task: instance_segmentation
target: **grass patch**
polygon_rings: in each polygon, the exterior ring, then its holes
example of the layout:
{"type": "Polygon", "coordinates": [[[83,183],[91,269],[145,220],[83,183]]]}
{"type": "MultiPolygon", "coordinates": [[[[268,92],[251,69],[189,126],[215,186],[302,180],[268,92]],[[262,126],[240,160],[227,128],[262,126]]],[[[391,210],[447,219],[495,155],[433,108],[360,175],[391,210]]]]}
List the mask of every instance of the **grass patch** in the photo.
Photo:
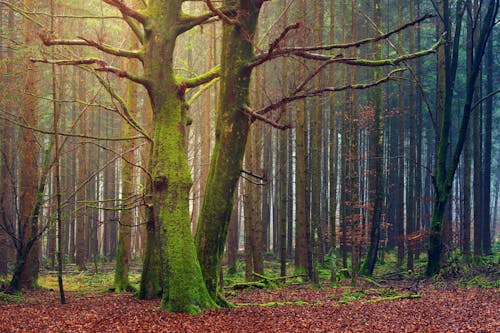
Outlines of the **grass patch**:
{"type": "Polygon", "coordinates": [[[10,294],[2,292],[0,292],[0,305],[7,304],[18,304],[22,303],[23,297],[21,293],[15,294],[10,294]]]}
{"type": "MultiPolygon", "coordinates": [[[[74,292],[86,294],[89,293],[101,293],[106,292],[113,288],[114,274],[113,272],[105,273],[96,273],[94,274],[83,272],[76,274],[68,274],[63,276],[64,289],[68,292],[74,292]]],[[[51,290],[58,290],[58,283],[56,275],[40,275],[38,282],[41,288],[51,290]]],[[[132,286],[138,288],[140,281],[140,273],[129,273],[129,279],[132,286]]]]}
{"type": "Polygon", "coordinates": [[[367,296],[365,292],[361,290],[353,290],[350,288],[346,288],[343,292],[340,299],[335,303],[344,305],[349,304],[356,300],[364,299],[367,296]]]}

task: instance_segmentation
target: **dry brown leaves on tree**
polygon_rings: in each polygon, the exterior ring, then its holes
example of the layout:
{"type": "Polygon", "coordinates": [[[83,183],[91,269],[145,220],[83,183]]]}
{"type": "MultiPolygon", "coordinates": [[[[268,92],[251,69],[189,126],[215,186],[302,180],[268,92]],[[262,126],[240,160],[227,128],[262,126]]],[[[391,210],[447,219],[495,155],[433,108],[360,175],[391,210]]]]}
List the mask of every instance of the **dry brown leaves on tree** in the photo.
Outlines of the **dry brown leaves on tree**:
{"type": "Polygon", "coordinates": [[[433,287],[426,287],[420,294],[422,298],[366,302],[376,297],[368,293],[366,298],[351,301],[340,305],[341,289],[326,289],[318,290],[291,288],[276,290],[246,290],[228,298],[237,303],[251,304],[273,302],[291,302],[284,305],[265,306],[247,305],[229,309],[211,310],[196,316],[158,311],[159,301],[142,301],[125,294],[118,295],[111,293],[100,295],[69,295],[68,304],[64,305],[57,304],[57,292],[39,291],[29,293],[22,304],[0,305],[0,332],[184,332],[382,332],[500,332],[500,293],[498,289],[456,288],[448,290],[439,290],[433,287]],[[299,305],[290,303],[299,301],[310,303],[299,305]]]}

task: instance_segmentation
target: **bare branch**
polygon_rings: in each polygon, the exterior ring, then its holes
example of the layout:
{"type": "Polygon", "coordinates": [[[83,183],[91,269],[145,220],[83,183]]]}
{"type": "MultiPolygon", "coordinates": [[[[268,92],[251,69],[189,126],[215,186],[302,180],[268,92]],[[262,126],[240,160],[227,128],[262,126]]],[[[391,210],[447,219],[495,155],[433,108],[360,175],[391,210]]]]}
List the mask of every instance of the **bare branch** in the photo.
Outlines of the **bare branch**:
{"type": "Polygon", "coordinates": [[[59,65],[64,66],[68,65],[68,66],[72,65],[76,66],[81,65],[87,65],[96,64],[101,66],[105,66],[106,64],[103,60],[95,58],[79,59],[62,60],[56,59],[43,59],[31,58],[30,61],[33,62],[37,62],[51,64],[59,65]]]}
{"type": "Polygon", "coordinates": [[[19,13],[22,16],[28,20],[32,22],[43,29],[44,25],[35,19],[32,14],[28,11],[16,6],[13,4],[7,1],[0,1],[0,4],[3,4],[8,7],[15,12],[19,13]]]}
{"type": "Polygon", "coordinates": [[[107,65],[105,61],[96,58],[78,59],[67,60],[47,59],[38,59],[32,58],[31,61],[36,62],[51,64],[60,65],[71,65],[75,66],[82,65],[90,65],[94,64],[99,66],[93,70],[100,72],[107,72],[112,73],[121,78],[126,78],[132,81],[142,85],[147,88],[149,85],[149,81],[142,77],[133,74],[115,67],[107,65]]]}
{"type": "Polygon", "coordinates": [[[142,53],[139,51],[135,51],[116,48],[112,46],[94,41],[80,36],[77,37],[77,39],[53,39],[52,36],[49,36],[46,31],[42,31],[38,34],[43,43],[47,46],[63,45],[70,46],[86,46],[93,47],[108,54],[122,57],[131,58],[135,58],[142,61],[142,53]]]}
{"type": "Polygon", "coordinates": [[[264,116],[252,110],[249,106],[245,105],[244,105],[241,111],[246,115],[250,117],[252,121],[259,120],[264,122],[274,127],[275,128],[282,130],[286,130],[287,129],[292,128],[292,126],[288,124],[284,125],[280,124],[275,121],[264,116]]]}
{"type": "Polygon", "coordinates": [[[252,117],[256,114],[262,116],[274,110],[276,110],[292,102],[306,98],[310,97],[319,96],[331,92],[338,92],[350,89],[357,90],[361,90],[370,88],[379,85],[388,81],[396,79],[394,75],[408,69],[404,68],[399,68],[392,71],[387,75],[383,77],[378,80],[372,82],[359,84],[351,84],[339,87],[327,87],[311,90],[306,92],[302,94],[297,94],[284,97],[276,102],[272,103],[267,106],[256,111],[252,111],[252,117]]]}
{"type": "Polygon", "coordinates": [[[387,39],[393,35],[398,33],[425,20],[435,17],[437,15],[429,13],[413,21],[407,23],[387,33],[378,36],[355,41],[354,42],[339,44],[332,44],[315,46],[303,47],[293,47],[287,48],[287,50],[306,51],[306,52],[317,51],[328,51],[334,49],[345,49],[353,47],[359,47],[365,44],[373,43],[377,42],[381,40],[387,39]]]}
{"type": "Polygon", "coordinates": [[[148,16],[141,13],[127,6],[126,4],[119,0],[101,0],[104,2],[118,9],[122,14],[126,16],[131,17],[140,23],[144,25],[146,25],[147,22],[149,18],[148,16]]]}
{"type": "Polygon", "coordinates": [[[239,21],[236,19],[228,17],[224,12],[214,6],[211,0],[206,0],[206,3],[209,9],[216,15],[225,23],[229,25],[239,25],[239,21]]]}
{"type": "Polygon", "coordinates": [[[280,42],[284,40],[286,37],[286,36],[290,31],[299,29],[300,27],[300,23],[297,22],[297,23],[287,26],[282,32],[279,37],[272,42],[269,47],[268,54],[269,55],[271,55],[276,48],[278,48],[280,42]]]}
{"type": "Polygon", "coordinates": [[[148,135],[147,131],[143,128],[131,114],[129,109],[123,98],[118,94],[116,92],[112,87],[110,83],[108,82],[102,77],[95,72],[93,73],[112,98],[112,100],[116,100],[120,105],[121,109],[123,110],[123,114],[119,113],[130,126],[141,134],[150,142],[152,142],[152,138],[148,135]]]}
{"type": "MultiPolygon", "coordinates": [[[[86,135],[75,133],[57,132],[57,135],[66,137],[83,138],[100,141],[125,141],[143,139],[147,138],[141,135],[137,136],[129,137],[103,137],[86,135]]],[[[46,130],[41,128],[37,128],[17,121],[9,117],[0,114],[0,119],[7,121],[22,128],[28,129],[42,134],[55,135],[56,133],[53,131],[46,130]]]]}
{"type": "MultiPolygon", "coordinates": [[[[375,60],[371,59],[349,58],[345,58],[342,54],[334,55],[335,56],[301,51],[281,50],[283,49],[278,50],[269,58],[264,59],[260,56],[253,62],[248,65],[249,69],[259,65],[268,60],[280,57],[293,55],[294,56],[310,60],[321,61],[327,61],[330,63],[337,63],[355,66],[371,67],[394,66],[406,61],[435,53],[438,47],[445,42],[445,35],[443,35],[431,48],[413,53],[401,55],[395,58],[391,58],[375,60]]],[[[264,57],[268,57],[267,53],[264,57]]]]}
{"type": "Polygon", "coordinates": [[[113,66],[105,65],[94,69],[96,70],[94,71],[103,72],[107,72],[112,73],[121,78],[125,78],[129,79],[129,80],[142,85],[146,87],[146,88],[150,86],[149,81],[142,77],[138,76],[135,75],[126,71],[113,66]]]}
{"type": "Polygon", "coordinates": [[[187,31],[195,27],[196,26],[206,23],[211,19],[217,16],[213,11],[206,13],[198,16],[182,15],[179,23],[179,33],[182,33],[187,31]]]}

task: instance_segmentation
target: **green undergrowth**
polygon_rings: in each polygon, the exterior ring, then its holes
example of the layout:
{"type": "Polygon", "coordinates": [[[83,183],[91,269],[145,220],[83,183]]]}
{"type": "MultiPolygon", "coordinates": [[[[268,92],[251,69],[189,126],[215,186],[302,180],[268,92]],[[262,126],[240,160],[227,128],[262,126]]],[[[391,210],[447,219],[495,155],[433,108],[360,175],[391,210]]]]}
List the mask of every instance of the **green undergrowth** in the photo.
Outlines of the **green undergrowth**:
{"type": "Polygon", "coordinates": [[[363,288],[355,288],[348,286],[339,287],[341,291],[340,295],[336,294],[330,296],[332,297],[330,298],[337,299],[336,304],[343,305],[347,305],[352,303],[355,301],[362,300],[366,303],[370,303],[382,301],[388,301],[401,299],[408,298],[418,298],[421,296],[417,294],[409,294],[411,295],[402,294],[396,289],[380,287],[367,289],[363,288]]]}
{"type": "MultiPolygon", "coordinates": [[[[82,272],[75,274],[67,274],[63,276],[64,289],[68,292],[75,292],[84,294],[91,293],[104,293],[114,289],[113,285],[114,277],[114,272],[104,273],[92,273],[82,272]]],[[[56,275],[40,275],[38,282],[41,288],[51,290],[58,290],[58,283],[56,275]]],[[[139,289],[140,277],[140,273],[132,273],[128,276],[132,286],[137,290],[139,289]]]]}
{"type": "Polygon", "coordinates": [[[7,304],[19,304],[23,302],[23,297],[21,293],[13,294],[6,293],[4,292],[0,292],[0,305],[7,304]]]}

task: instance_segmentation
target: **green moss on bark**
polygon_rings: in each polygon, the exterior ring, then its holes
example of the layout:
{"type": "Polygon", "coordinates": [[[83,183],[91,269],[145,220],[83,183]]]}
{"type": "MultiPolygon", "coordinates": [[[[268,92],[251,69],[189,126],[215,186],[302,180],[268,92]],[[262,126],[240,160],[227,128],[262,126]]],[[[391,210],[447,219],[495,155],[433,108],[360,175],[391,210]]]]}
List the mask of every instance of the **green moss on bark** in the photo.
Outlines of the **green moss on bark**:
{"type": "MultiPolygon", "coordinates": [[[[205,283],[210,294],[213,299],[218,299],[218,287],[220,267],[227,235],[233,202],[234,191],[239,177],[251,120],[241,112],[244,105],[249,105],[249,87],[251,71],[247,68],[247,64],[251,62],[254,55],[253,51],[252,36],[255,30],[261,3],[257,1],[248,1],[240,4],[241,9],[248,14],[240,18],[241,27],[225,25],[223,33],[220,100],[217,116],[215,143],[208,176],[205,195],[200,216],[196,238],[197,249],[205,283]]],[[[235,5],[230,1],[226,1],[224,5],[235,5]]]]}

